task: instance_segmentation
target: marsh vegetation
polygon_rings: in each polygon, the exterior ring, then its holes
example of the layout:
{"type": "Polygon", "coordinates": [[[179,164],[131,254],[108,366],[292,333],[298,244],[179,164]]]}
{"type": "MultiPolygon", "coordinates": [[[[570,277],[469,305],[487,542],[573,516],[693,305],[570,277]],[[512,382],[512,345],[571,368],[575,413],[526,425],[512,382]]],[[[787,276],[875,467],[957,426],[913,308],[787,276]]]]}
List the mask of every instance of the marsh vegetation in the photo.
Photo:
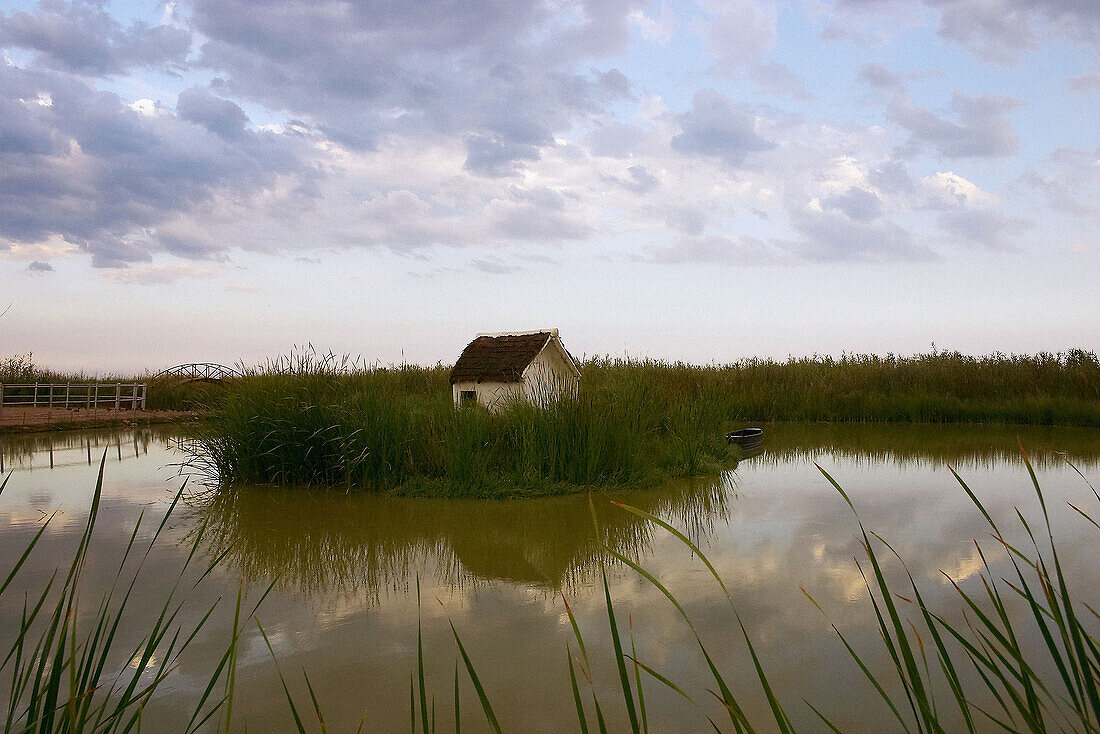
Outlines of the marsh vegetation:
{"type": "Polygon", "coordinates": [[[724,434],[751,421],[937,422],[1100,426],[1100,364],[1094,354],[1078,350],[1058,355],[969,357],[956,353],[935,352],[910,358],[857,355],[835,359],[750,360],[722,366],[699,366],[668,362],[592,359],[583,363],[581,390],[542,410],[517,401],[494,413],[472,406],[455,410],[444,366],[361,369],[330,356],[299,355],[251,371],[211,397],[211,429],[203,436],[200,462],[223,484],[326,485],[420,496],[504,497],[556,494],[590,488],[651,486],[673,477],[711,475],[732,467],[740,455],[723,441],[724,434]]]}

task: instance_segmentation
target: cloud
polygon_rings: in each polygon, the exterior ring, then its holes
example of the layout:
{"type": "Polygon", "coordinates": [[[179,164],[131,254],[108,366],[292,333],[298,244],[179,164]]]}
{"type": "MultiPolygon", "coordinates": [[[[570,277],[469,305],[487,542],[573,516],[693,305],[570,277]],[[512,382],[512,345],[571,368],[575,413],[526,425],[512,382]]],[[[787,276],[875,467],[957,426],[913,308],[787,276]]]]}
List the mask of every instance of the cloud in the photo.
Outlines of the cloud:
{"type": "Polygon", "coordinates": [[[498,257],[492,256],[488,256],[483,258],[476,258],[470,262],[476,270],[487,273],[496,275],[501,274],[511,274],[523,269],[517,265],[507,263],[498,257]]]}
{"type": "Polygon", "coordinates": [[[544,244],[583,240],[592,234],[592,228],[566,208],[566,199],[558,192],[547,188],[527,189],[513,188],[507,198],[498,198],[491,202],[485,210],[491,232],[496,236],[514,240],[538,242],[544,244]]]}
{"type": "Polygon", "coordinates": [[[1034,50],[1039,46],[1032,20],[1032,9],[1009,0],[988,0],[984,2],[937,0],[930,3],[939,9],[940,15],[938,33],[942,38],[962,44],[981,58],[998,63],[1013,64],[1018,62],[1022,51],[1034,50]]]}
{"type": "Polygon", "coordinates": [[[876,63],[868,63],[862,68],[857,76],[858,81],[880,91],[900,94],[904,94],[906,90],[905,85],[901,77],[891,72],[881,65],[876,63]]]}
{"type": "Polygon", "coordinates": [[[1023,184],[1044,194],[1053,208],[1080,217],[1091,217],[1100,218],[1100,147],[1090,150],[1064,146],[1054,151],[1051,156],[1051,169],[1047,174],[1029,170],[1020,178],[1023,184]]]}
{"type": "Polygon", "coordinates": [[[181,119],[198,124],[222,138],[229,140],[239,139],[246,135],[249,119],[240,106],[229,100],[216,97],[206,90],[199,88],[192,88],[183,91],[178,96],[176,108],[181,119]]]}
{"type": "Polygon", "coordinates": [[[648,171],[645,166],[637,165],[628,167],[626,177],[606,176],[605,180],[613,183],[628,191],[638,194],[646,194],[656,189],[660,184],[659,180],[648,171]]]}
{"type": "Polygon", "coordinates": [[[622,159],[629,158],[646,137],[646,131],[634,125],[625,124],[615,121],[611,121],[596,128],[586,135],[584,141],[591,153],[595,155],[622,159]]]}
{"type": "Polygon", "coordinates": [[[1014,241],[1015,237],[1034,226],[1031,222],[1015,217],[1007,216],[989,209],[967,208],[948,211],[941,214],[938,219],[939,226],[949,234],[964,241],[982,246],[990,250],[1003,251],[1017,251],[1018,247],[1014,241]]]}
{"type": "Polygon", "coordinates": [[[666,3],[660,3],[659,15],[655,19],[647,15],[640,9],[631,10],[628,16],[630,24],[637,28],[642,37],[649,41],[664,45],[671,39],[676,29],[678,22],[676,15],[666,3]]]}
{"type": "Polygon", "coordinates": [[[787,66],[779,63],[757,64],[749,70],[749,77],[760,89],[771,94],[779,96],[787,96],[800,101],[808,101],[813,97],[806,89],[802,81],[795,76],[787,66]]]}
{"type": "Polygon", "coordinates": [[[883,212],[882,202],[876,194],[865,189],[852,186],[846,193],[827,197],[821,200],[821,205],[825,210],[833,209],[841,211],[851,220],[861,222],[869,222],[881,216],[883,212]]]}
{"type": "Polygon", "coordinates": [[[1071,92],[1084,94],[1093,93],[1100,93],[1100,73],[1086,73],[1066,79],[1067,90],[1071,92]]]}
{"type": "Polygon", "coordinates": [[[206,38],[197,63],[217,73],[224,88],[212,90],[223,96],[246,100],[301,118],[341,145],[361,150],[375,150],[394,134],[434,139],[444,136],[467,141],[467,171],[491,177],[512,176],[578,120],[599,116],[610,102],[630,96],[629,83],[620,71],[577,70],[580,63],[626,51],[640,1],[581,0],[564,13],[557,3],[496,0],[478,3],[347,3],[325,0],[313,3],[254,3],[247,0],[196,0],[192,13],[196,29],[206,38]]]}
{"type": "Polygon", "coordinates": [[[1043,175],[1033,171],[1029,171],[1021,176],[1021,182],[1045,195],[1051,207],[1058,210],[1082,217],[1097,214],[1095,210],[1078,200],[1072,187],[1068,185],[1058,177],[1053,175],[1043,175]]]}
{"type": "Polygon", "coordinates": [[[858,221],[832,211],[822,211],[809,207],[789,206],[788,213],[790,224],[802,238],[789,244],[789,249],[801,259],[824,261],[924,261],[932,259],[936,256],[927,246],[914,242],[910,233],[891,221],[876,222],[858,221]]]}
{"type": "Polygon", "coordinates": [[[156,227],[226,193],[246,199],[270,183],[275,175],[299,171],[298,142],[289,136],[251,131],[229,121],[224,103],[197,89],[183,94],[181,116],[161,107],[140,113],[111,92],[98,91],[73,76],[58,71],[2,65],[0,75],[0,237],[18,243],[42,242],[57,234],[93,257],[93,266],[112,267],[151,260],[151,252],[174,248],[171,242],[160,243],[152,232],[156,227]],[[46,94],[50,104],[24,103],[46,94]]]}
{"type": "Polygon", "coordinates": [[[158,69],[175,69],[183,63],[191,46],[191,33],[187,29],[172,25],[150,26],[137,20],[125,29],[99,5],[94,3],[42,2],[36,13],[16,12],[0,17],[0,47],[18,47],[36,52],[36,63],[44,67],[93,76],[117,75],[135,68],[158,69]]]}
{"type": "Polygon", "coordinates": [[[976,204],[997,204],[997,197],[983,191],[977,185],[952,171],[938,172],[923,178],[920,182],[922,192],[925,196],[921,206],[934,209],[953,208],[976,204]]]}
{"type": "Polygon", "coordinates": [[[466,138],[466,160],[464,166],[465,170],[481,175],[494,177],[518,175],[523,161],[537,161],[542,156],[538,145],[509,142],[502,138],[477,135],[472,135],[466,138]]]}
{"type": "MultiPolygon", "coordinates": [[[[983,60],[995,63],[1013,65],[1020,63],[1024,55],[1039,48],[1043,38],[1060,38],[1091,46],[1100,53],[1100,3],[1087,0],[924,0],[923,5],[938,13],[938,35],[945,40],[959,44],[983,60]]],[[[849,19],[864,18],[871,14],[881,14],[895,20],[898,15],[913,14],[916,3],[890,0],[839,0],[837,7],[848,12],[849,19]]],[[[846,38],[856,35],[850,29],[834,26],[836,36],[846,38]]]]}
{"type": "Polygon", "coordinates": [[[671,147],[681,154],[719,157],[730,165],[739,165],[749,153],[774,149],[775,144],[756,134],[754,117],[743,107],[735,106],[725,95],[713,90],[702,90],[694,95],[692,110],[677,116],[683,132],[671,138],[671,147]]]}
{"type": "Polygon", "coordinates": [[[49,263],[36,260],[29,263],[27,270],[36,273],[54,272],[54,268],[49,263]]]}
{"type": "Polygon", "coordinates": [[[907,102],[896,104],[892,111],[893,118],[911,134],[911,140],[917,149],[925,146],[933,148],[938,154],[946,157],[999,158],[1009,156],[1017,152],[1019,141],[1006,114],[1023,104],[1021,100],[1007,96],[996,97],[989,95],[970,96],[959,92],[954,92],[951,105],[957,116],[956,122],[939,117],[925,108],[911,105],[907,102]]]}
{"type": "Polygon", "coordinates": [[[755,61],[776,42],[778,16],[776,7],[772,3],[761,0],[727,0],[711,4],[711,9],[719,11],[707,19],[697,23],[697,30],[705,42],[707,52],[713,61],[713,69],[716,73],[725,74],[755,61]]]}

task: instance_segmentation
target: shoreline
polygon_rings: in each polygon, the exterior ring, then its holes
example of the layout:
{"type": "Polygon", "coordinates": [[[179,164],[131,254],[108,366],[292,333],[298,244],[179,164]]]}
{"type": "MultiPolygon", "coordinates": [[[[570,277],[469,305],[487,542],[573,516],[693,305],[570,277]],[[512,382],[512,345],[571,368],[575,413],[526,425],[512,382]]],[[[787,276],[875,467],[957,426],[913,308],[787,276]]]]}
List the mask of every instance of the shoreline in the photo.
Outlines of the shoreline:
{"type": "Polygon", "coordinates": [[[109,427],[122,427],[136,425],[187,423],[199,421],[205,415],[198,411],[172,410],[138,410],[39,408],[6,406],[0,416],[0,435],[109,427]]]}

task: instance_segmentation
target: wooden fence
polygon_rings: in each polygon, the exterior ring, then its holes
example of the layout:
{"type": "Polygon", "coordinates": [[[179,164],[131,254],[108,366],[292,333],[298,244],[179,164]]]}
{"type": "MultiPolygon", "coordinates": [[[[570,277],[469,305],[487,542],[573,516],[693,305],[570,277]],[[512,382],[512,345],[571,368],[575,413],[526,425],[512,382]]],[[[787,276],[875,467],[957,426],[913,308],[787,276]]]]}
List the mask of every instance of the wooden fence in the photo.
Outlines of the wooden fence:
{"type": "Polygon", "coordinates": [[[146,405],[147,383],[123,384],[119,383],[59,384],[38,383],[32,384],[0,384],[0,412],[5,407],[18,407],[106,408],[118,410],[144,410],[146,405]]]}

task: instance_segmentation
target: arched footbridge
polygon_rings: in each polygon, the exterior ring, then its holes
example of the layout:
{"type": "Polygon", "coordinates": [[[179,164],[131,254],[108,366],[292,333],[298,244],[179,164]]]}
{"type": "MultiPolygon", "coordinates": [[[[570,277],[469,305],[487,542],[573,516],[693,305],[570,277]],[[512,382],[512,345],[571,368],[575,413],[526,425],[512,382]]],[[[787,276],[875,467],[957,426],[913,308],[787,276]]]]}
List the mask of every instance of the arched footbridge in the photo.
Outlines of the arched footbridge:
{"type": "Polygon", "coordinates": [[[172,376],[194,381],[218,381],[228,378],[242,377],[241,373],[236,369],[215,363],[187,363],[174,366],[155,374],[153,378],[172,376]]]}

